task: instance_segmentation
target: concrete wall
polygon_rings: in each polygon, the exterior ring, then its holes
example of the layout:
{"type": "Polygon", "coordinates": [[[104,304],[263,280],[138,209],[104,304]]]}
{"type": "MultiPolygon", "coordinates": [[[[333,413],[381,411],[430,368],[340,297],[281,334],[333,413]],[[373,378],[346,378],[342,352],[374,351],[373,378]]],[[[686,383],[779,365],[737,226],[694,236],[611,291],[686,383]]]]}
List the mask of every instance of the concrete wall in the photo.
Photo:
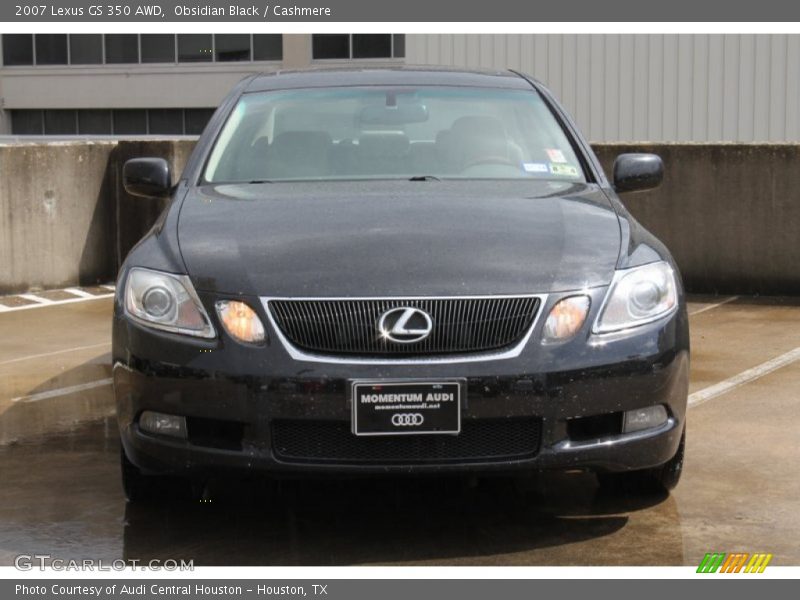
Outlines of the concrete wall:
{"type": "Polygon", "coordinates": [[[108,253],[113,246],[114,216],[107,199],[110,194],[107,166],[115,144],[96,143],[0,146],[0,293],[24,289],[31,286],[60,286],[97,278],[109,280],[114,268],[114,259],[108,253]]]}
{"type": "Polygon", "coordinates": [[[622,195],[622,200],[633,215],[668,246],[680,266],[687,289],[700,292],[775,294],[800,294],[800,144],[599,144],[594,148],[610,177],[615,156],[623,152],[653,152],[661,156],[665,164],[664,183],[657,190],[622,195]]]}
{"type": "Polygon", "coordinates": [[[161,156],[169,160],[179,169],[183,167],[194,142],[189,140],[149,141],[60,142],[12,144],[0,145],[0,294],[45,288],[112,281],[122,260],[132,245],[149,229],[163,207],[163,201],[135,198],[127,195],[122,188],[120,179],[121,165],[132,156],[161,156]]]}
{"type": "MultiPolygon", "coordinates": [[[[616,154],[632,151],[650,151],[662,155],[666,166],[665,182],[658,190],[623,196],[623,201],[637,219],[666,243],[676,257],[690,291],[729,293],[800,294],[800,144],[595,144],[595,149],[609,174],[616,154]]],[[[112,281],[127,251],[150,227],[163,207],[163,201],[129,197],[121,187],[120,174],[123,162],[133,156],[161,156],[170,160],[179,174],[194,143],[190,140],[131,140],[125,141],[24,144],[0,146],[0,294],[32,289],[112,281]]]]}

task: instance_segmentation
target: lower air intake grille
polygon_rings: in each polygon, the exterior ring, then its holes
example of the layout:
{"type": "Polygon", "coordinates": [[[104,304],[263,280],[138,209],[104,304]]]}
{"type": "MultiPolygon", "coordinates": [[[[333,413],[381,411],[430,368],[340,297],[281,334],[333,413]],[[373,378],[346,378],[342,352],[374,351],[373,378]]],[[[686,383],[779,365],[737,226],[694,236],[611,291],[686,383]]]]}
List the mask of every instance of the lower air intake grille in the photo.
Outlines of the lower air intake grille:
{"type": "Polygon", "coordinates": [[[506,418],[502,419],[484,419],[463,422],[460,435],[379,436],[359,437],[350,432],[350,423],[335,421],[293,420],[277,420],[272,423],[272,446],[277,459],[289,462],[340,464],[423,464],[457,462],[486,462],[507,459],[522,459],[534,457],[539,451],[541,432],[541,421],[537,418],[506,418]]]}
{"type": "Polygon", "coordinates": [[[525,296],[520,297],[446,298],[390,299],[357,299],[269,300],[269,308],[279,328],[291,343],[303,349],[321,353],[369,356],[412,356],[483,352],[500,349],[518,342],[531,327],[539,307],[539,298],[525,296]],[[430,316],[431,332],[424,340],[412,343],[397,343],[380,336],[378,324],[383,314],[395,308],[410,308],[422,310],[430,316]]]}

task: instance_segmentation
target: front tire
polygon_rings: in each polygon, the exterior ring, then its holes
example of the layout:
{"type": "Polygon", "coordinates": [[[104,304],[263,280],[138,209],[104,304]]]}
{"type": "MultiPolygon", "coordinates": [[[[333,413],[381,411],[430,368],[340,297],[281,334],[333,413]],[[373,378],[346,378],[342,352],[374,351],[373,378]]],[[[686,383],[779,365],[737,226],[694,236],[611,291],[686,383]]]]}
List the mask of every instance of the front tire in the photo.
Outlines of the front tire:
{"type": "Polygon", "coordinates": [[[674,489],[679,483],[682,473],[684,461],[686,432],[684,427],[678,448],[674,456],[664,464],[646,469],[620,473],[598,473],[597,477],[601,487],[616,489],[638,493],[668,492],[674,489]]]}

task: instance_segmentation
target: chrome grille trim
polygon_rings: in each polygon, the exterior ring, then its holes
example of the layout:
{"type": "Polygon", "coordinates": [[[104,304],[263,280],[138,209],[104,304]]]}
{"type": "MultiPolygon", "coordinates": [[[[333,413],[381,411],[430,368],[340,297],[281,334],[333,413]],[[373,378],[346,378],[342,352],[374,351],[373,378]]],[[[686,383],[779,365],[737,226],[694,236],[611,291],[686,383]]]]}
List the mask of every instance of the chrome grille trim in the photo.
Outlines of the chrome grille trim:
{"type": "MultiPolygon", "coordinates": [[[[547,305],[548,294],[517,294],[513,295],[454,296],[373,297],[261,297],[262,305],[274,333],[290,356],[295,360],[308,362],[338,364],[451,364],[511,359],[520,355],[536,327],[539,320],[547,305]],[[463,352],[458,354],[409,356],[407,355],[372,357],[355,354],[338,356],[305,350],[292,343],[279,326],[270,303],[274,301],[323,301],[343,303],[353,301],[382,301],[401,302],[431,300],[520,300],[523,299],[538,299],[534,317],[524,334],[513,346],[487,351],[463,352]]],[[[357,322],[363,327],[374,327],[366,319],[366,314],[350,314],[351,322],[357,322]]],[[[495,302],[495,311],[499,310],[495,302]]]]}

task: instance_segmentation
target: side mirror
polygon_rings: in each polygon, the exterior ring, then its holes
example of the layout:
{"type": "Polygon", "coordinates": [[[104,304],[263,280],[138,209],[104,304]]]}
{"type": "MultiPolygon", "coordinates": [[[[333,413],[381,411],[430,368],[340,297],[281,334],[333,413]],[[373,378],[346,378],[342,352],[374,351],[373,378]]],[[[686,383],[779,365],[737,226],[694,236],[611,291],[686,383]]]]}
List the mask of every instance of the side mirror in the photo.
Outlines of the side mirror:
{"type": "Polygon", "coordinates": [[[639,153],[620,154],[616,159],[613,168],[613,182],[616,192],[626,192],[641,191],[658,187],[662,181],[664,169],[662,160],[658,155],[639,153]]]}
{"type": "Polygon", "coordinates": [[[126,161],[123,167],[123,186],[130,195],[159,198],[169,195],[171,188],[171,172],[168,162],[161,158],[138,158],[126,161]]]}

